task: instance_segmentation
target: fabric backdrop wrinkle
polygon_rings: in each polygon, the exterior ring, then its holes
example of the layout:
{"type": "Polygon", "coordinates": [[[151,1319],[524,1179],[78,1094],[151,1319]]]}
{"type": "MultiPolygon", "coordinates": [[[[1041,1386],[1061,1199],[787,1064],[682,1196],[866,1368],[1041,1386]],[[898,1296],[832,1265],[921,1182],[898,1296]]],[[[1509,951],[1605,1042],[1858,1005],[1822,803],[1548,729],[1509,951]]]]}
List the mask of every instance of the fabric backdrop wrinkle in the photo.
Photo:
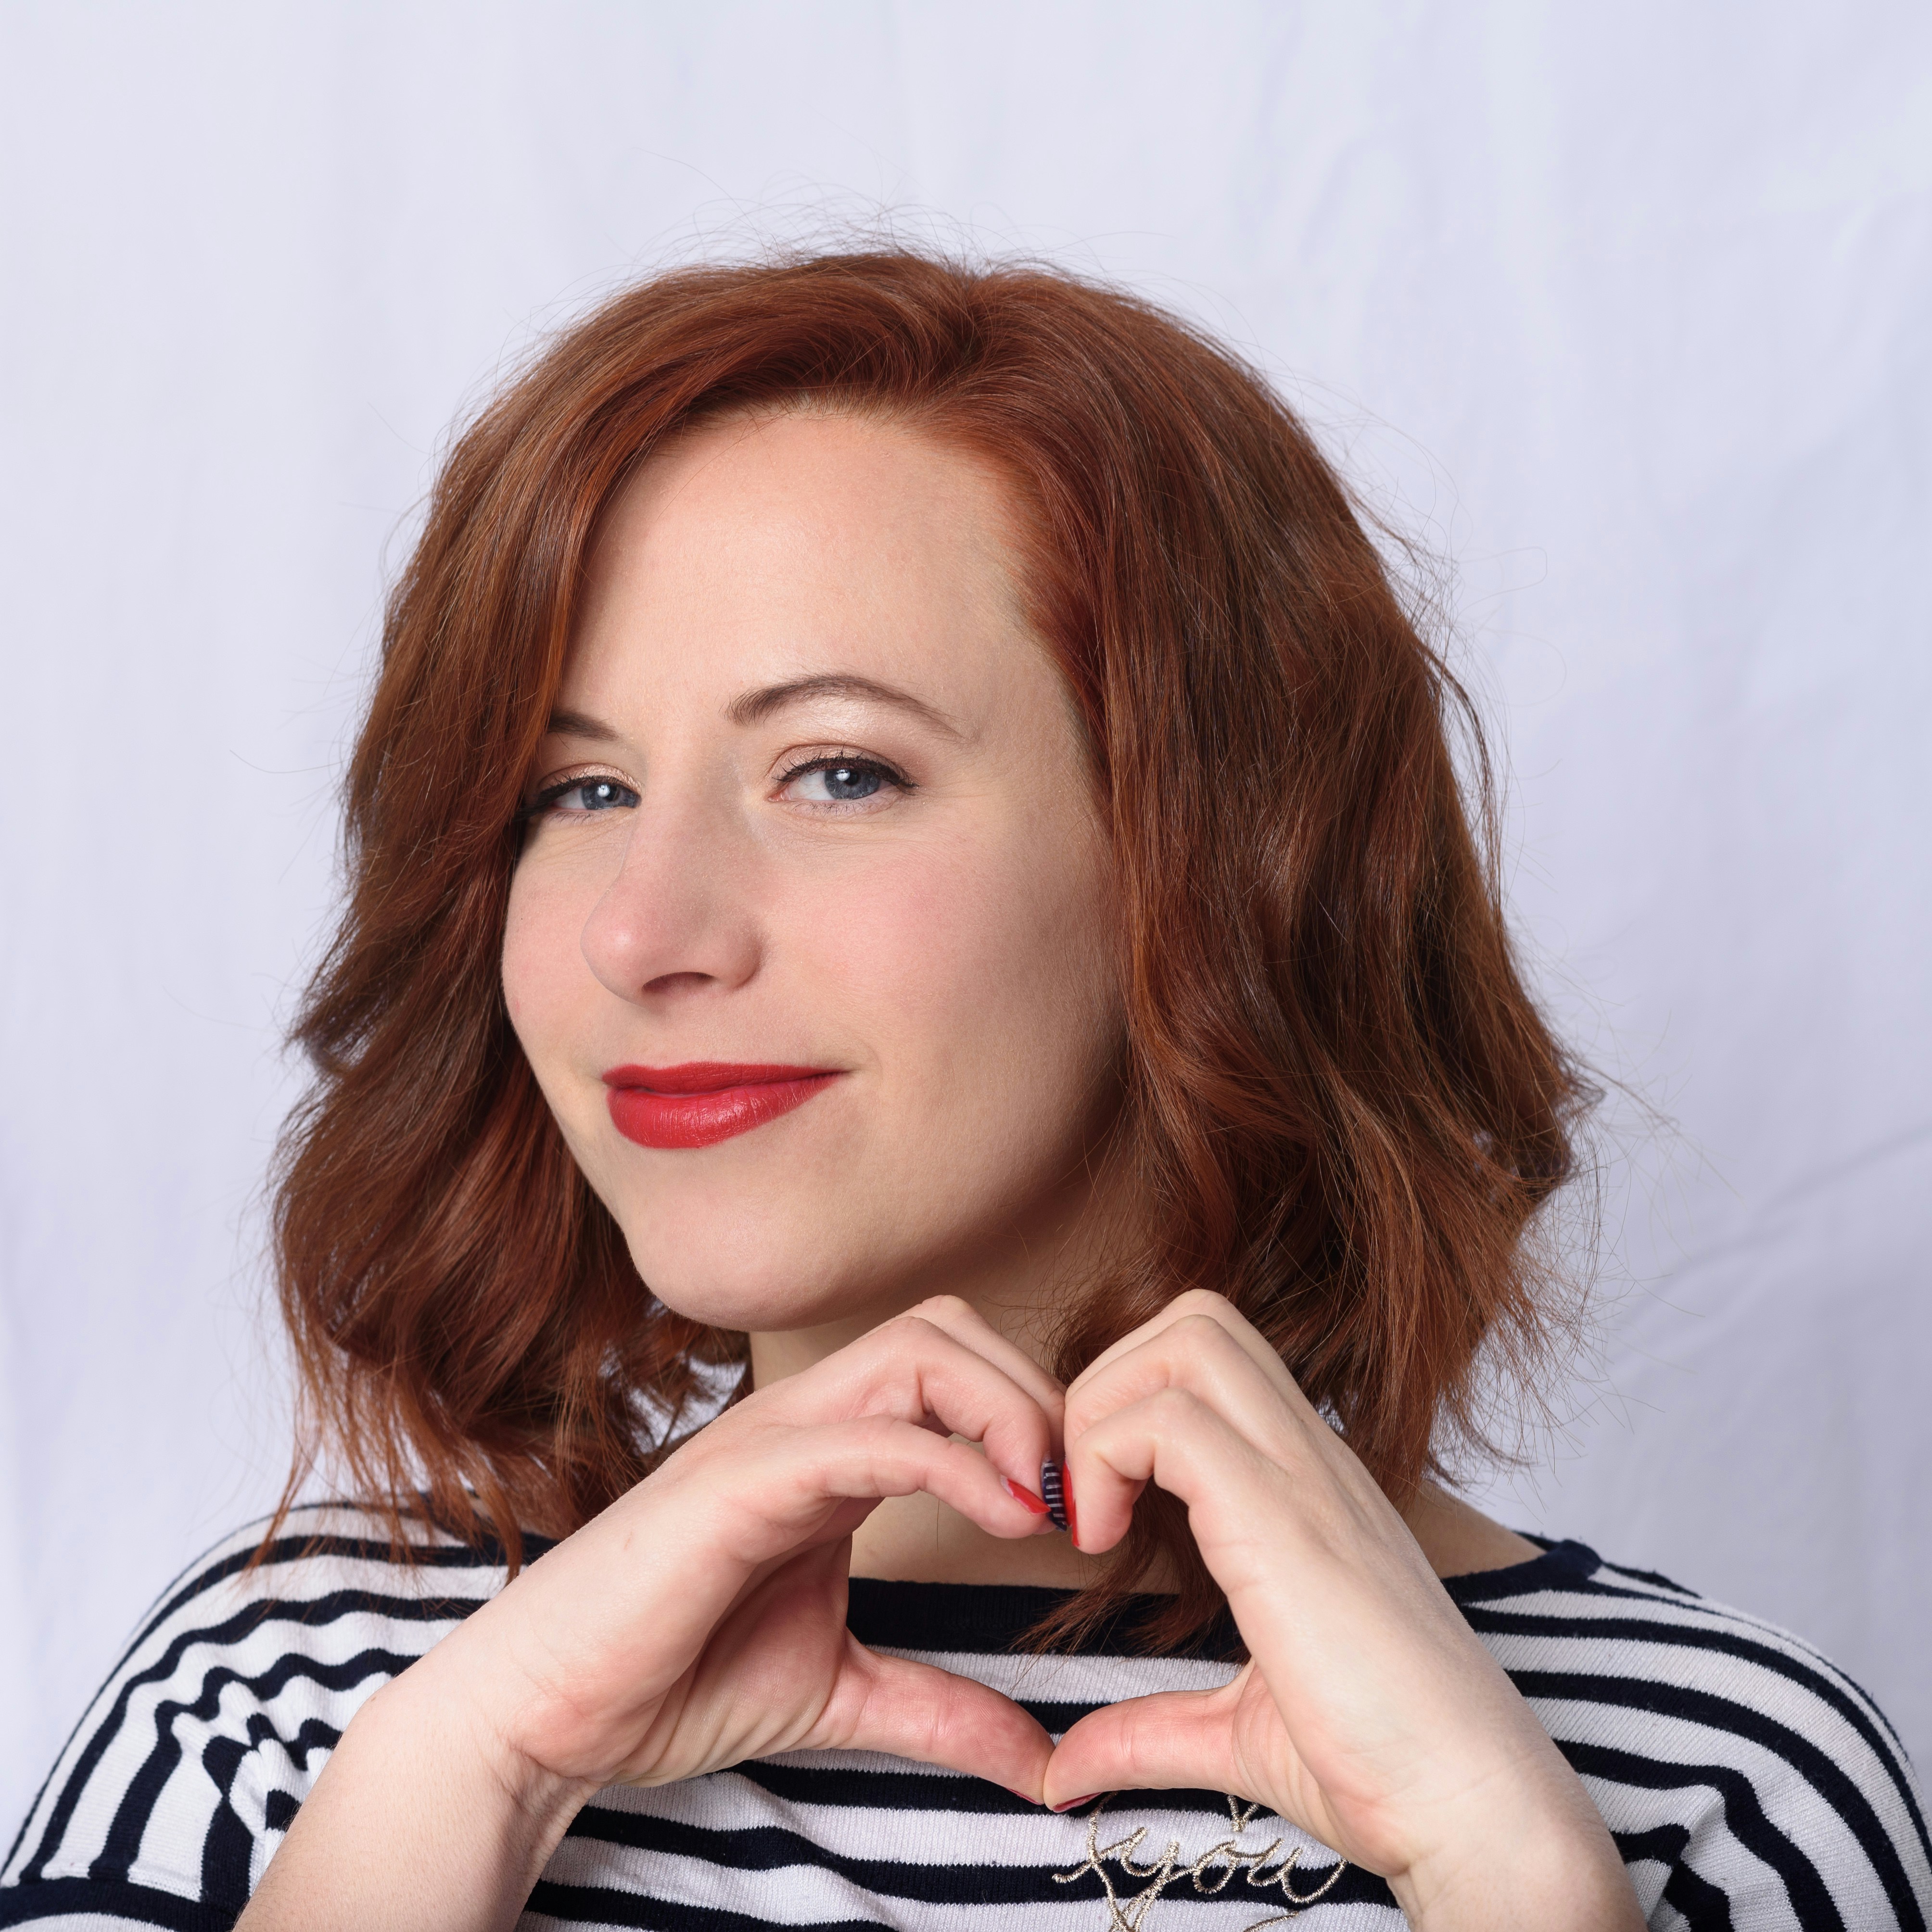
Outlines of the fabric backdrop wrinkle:
{"type": "Polygon", "coordinates": [[[1926,778],[1932,711],[1932,21],[1922,8],[1385,4],[37,4],[0,13],[0,567],[4,567],[8,836],[0,843],[0,1821],[16,1816],[142,1609],[196,1551],[273,1501],[287,1428],[279,1346],[263,1303],[262,1172],[299,1076],[277,1042],[332,899],[335,781],[372,661],[385,573],[399,562],[448,426],[548,327],[645,267],[871,214],[1117,277],[1220,330],[1286,388],[1376,510],[1434,556],[1457,661],[1506,741],[1508,881],[1528,961],[1566,1030],[1613,1082],[1604,1130],[1604,1363],[1566,1394],[1532,1472],[1478,1490],[1504,1518],[1664,1572],[1810,1636],[1880,1700],[1922,1766],[1930,1759],[1932,1415],[1926,778]]]}

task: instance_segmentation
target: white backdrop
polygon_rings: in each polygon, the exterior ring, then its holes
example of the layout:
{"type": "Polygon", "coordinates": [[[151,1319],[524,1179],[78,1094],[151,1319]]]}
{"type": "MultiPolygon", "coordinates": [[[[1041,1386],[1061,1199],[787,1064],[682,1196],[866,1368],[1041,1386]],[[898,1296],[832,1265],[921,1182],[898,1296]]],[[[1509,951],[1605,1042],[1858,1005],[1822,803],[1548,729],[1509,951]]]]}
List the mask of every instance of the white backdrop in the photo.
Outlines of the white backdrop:
{"type": "Polygon", "coordinates": [[[642,267],[844,210],[909,207],[1130,281],[1226,330],[1286,382],[1379,500],[1450,562],[1467,662],[1509,742],[1514,899],[1552,1002],[1592,1054],[1676,1118],[1609,1172],[1607,1356],[1534,1477],[1498,1494],[1506,1519],[1579,1536],[1810,1635],[1881,1698],[1922,1764],[1931,1758],[1931,1304],[1926,776],[1932,702],[1932,17],[1918,6],[1110,5],[116,5],[15,2],[0,14],[0,291],[5,791],[0,1008],[0,1820],[15,1817],[140,1609],[201,1546],[265,1506],[280,1474],[285,1422],[251,1202],[292,1082],[277,1032],[329,904],[334,777],[371,646],[380,585],[452,415],[541,328],[642,267]]]}

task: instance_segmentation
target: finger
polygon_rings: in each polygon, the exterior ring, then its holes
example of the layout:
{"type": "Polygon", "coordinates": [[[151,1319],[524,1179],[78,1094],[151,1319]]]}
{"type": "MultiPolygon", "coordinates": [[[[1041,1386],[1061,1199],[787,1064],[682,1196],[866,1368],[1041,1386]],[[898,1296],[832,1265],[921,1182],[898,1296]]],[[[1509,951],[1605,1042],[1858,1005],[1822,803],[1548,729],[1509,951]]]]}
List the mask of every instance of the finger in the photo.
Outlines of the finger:
{"type": "Polygon", "coordinates": [[[1279,1384],[1222,1325],[1204,1314],[1182,1316],[1131,1350],[1117,1354],[1103,1372],[1083,1378],[1070,1396],[1066,1424],[1069,1459],[1078,1468],[1078,1444],[1091,1430],[1108,1418],[1170,1389],[1185,1390],[1210,1407],[1265,1455],[1298,1467],[1305,1463],[1316,1431],[1333,1434],[1304,1400],[1285,1400],[1279,1384]]]}
{"type": "Polygon", "coordinates": [[[1244,1790],[1233,1745],[1233,1717],[1240,1694],[1232,1684],[1213,1691],[1175,1691],[1136,1698],[1106,1706],[1079,1720],[1064,1735],[1048,1766],[1042,1792],[1044,1803],[1054,1808],[1100,1792],[1129,1790],[1207,1789],[1265,1802],[1265,1795],[1244,1790]]]}
{"type": "Polygon", "coordinates": [[[871,1416],[809,1428],[775,1431],[736,1475],[728,1492],[712,1496],[709,1506],[714,1517],[730,1525],[727,1544],[748,1569],[812,1542],[850,1533],[844,1504],[922,1492],[930,1495],[994,1535],[1011,1538],[1036,1533],[1039,1515],[1006,1487],[991,1459],[968,1444],[895,1417],[871,1416]]]}
{"type": "Polygon", "coordinates": [[[1059,1418],[1057,1398],[1051,1415],[1036,1396],[1001,1366],[919,1316],[897,1318],[772,1390],[777,1406],[794,1421],[884,1415],[915,1424],[934,1419],[948,1432],[982,1446],[995,1471],[1030,1490],[1038,1483],[1041,1462],[1053,1453],[1059,1418]]]}
{"type": "Polygon", "coordinates": [[[817,1748],[878,1750],[986,1779],[1039,1802],[1053,1745],[1047,1731],[1019,1705],[988,1687],[930,1665],[872,1652],[854,1641],[837,1690],[810,1741],[817,1748]]]}
{"type": "Polygon", "coordinates": [[[1210,1546],[1226,1539],[1208,1536],[1208,1522],[1196,1517],[1201,1509],[1217,1525],[1255,1518],[1268,1510],[1270,1475],[1280,1485],[1282,1469],[1209,1404],[1184,1387],[1166,1384],[1077,1435],[1069,1449],[1069,1466],[1077,1498],[1078,1547],[1090,1554],[1102,1553],[1118,1543],[1130,1526],[1134,1503],[1150,1480],[1188,1505],[1196,1542],[1214,1568],[1210,1546]]]}
{"type": "Polygon", "coordinates": [[[1206,1319],[1222,1328],[1286,1399],[1291,1398],[1312,1410],[1278,1352],[1226,1298],[1208,1291],[1196,1289],[1176,1296],[1159,1313],[1104,1352],[1077,1377],[1067,1391],[1070,1397],[1112,1366],[1114,1362],[1179,1324],[1192,1319],[1206,1319]]]}
{"type": "Polygon", "coordinates": [[[1057,1378],[1016,1344],[998,1330],[969,1303],[956,1296],[933,1297],[906,1312],[930,1324],[1001,1370],[1036,1400],[1057,1425],[1064,1405],[1065,1390],[1057,1378]]]}
{"type": "Polygon", "coordinates": [[[1081,1549],[1096,1553],[1112,1547],[1126,1532],[1139,1490],[1150,1480],[1186,1505],[1190,1531],[1204,1563],[1226,1593],[1245,1638],[1266,1670],[1285,1630],[1304,1625],[1325,1598],[1357,1600],[1355,1586],[1372,1574],[1409,1600],[1416,1590],[1452,1609],[1400,1516],[1360,1464],[1340,1444],[1334,1459],[1270,1455],[1190,1390],[1172,1384],[1111,1415],[1078,1437],[1072,1453],[1078,1485],[1081,1549]]]}

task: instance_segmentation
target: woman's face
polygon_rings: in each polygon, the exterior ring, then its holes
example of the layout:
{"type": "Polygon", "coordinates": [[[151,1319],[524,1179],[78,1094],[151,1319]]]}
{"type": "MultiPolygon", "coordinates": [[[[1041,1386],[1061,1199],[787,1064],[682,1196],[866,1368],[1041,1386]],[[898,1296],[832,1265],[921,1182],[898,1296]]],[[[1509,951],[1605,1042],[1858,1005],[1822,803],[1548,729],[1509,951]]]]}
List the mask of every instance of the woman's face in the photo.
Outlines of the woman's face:
{"type": "Polygon", "coordinates": [[[1076,718],[1056,670],[1022,618],[1000,487],[974,462],[904,428],[849,418],[791,416],[710,424],[645,465],[610,507],[591,562],[578,632],[527,796],[534,806],[512,892],[502,968],[511,1020],[578,1162],[621,1226],[642,1277],[669,1306],[722,1328],[766,1331],[869,1322],[938,1291],[999,1300],[1002,1283],[1040,1274],[1089,1198],[1089,1156],[1113,1112],[1120,1023],[1106,854],[1076,718]]]}

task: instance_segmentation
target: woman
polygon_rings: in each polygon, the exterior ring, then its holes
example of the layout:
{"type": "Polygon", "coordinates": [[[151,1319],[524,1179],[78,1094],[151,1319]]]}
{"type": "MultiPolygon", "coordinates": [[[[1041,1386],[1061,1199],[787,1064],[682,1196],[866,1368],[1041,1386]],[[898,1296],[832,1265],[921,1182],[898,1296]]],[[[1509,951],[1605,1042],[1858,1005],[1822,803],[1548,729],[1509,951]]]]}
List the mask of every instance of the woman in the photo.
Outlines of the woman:
{"type": "Polygon", "coordinates": [[[293,1508],[205,1558],[156,1610],[56,1766],[7,1865],[0,1919],[286,1928],[587,1924],[1249,1928],[1300,1913],[1331,1927],[1922,1926],[1932,1885],[1923,1810],[1897,1741],[1862,1694],[1795,1640],[1571,1544],[1540,1548],[1485,1520],[1430,1480],[1492,1364],[1533,1368],[1556,1316],[1528,1230],[1567,1173],[1583,1088],[1523,991],[1446,739],[1460,696],[1413,630],[1336,480],[1280,400],[1222,351],[1133,300],[1058,275],[884,254],[680,273],[632,290],[561,338],[455,445],[390,614],[382,674],[350,777],[348,908],[297,1029],[319,1077],[284,1149],[277,1220],[282,1292],[314,1427],[357,1505],[293,1508]]]}

